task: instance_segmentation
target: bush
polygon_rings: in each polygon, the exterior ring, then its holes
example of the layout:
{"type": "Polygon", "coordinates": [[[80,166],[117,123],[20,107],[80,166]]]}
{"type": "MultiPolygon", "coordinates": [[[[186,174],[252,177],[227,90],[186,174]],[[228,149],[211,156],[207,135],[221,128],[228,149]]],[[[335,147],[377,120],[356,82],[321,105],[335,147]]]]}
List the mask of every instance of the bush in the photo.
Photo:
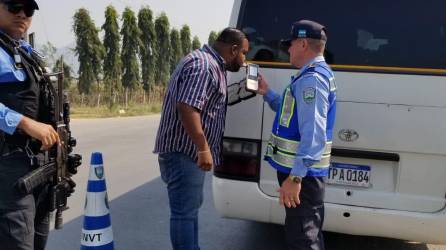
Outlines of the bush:
{"type": "Polygon", "coordinates": [[[68,90],[68,97],[71,104],[71,113],[72,117],[77,118],[113,117],[118,116],[128,116],[145,115],[160,112],[164,95],[164,87],[156,87],[147,92],[141,89],[132,91],[122,91],[112,94],[104,90],[102,86],[97,87],[95,91],[91,91],[89,95],[80,94],[76,86],[71,85],[68,90]]]}

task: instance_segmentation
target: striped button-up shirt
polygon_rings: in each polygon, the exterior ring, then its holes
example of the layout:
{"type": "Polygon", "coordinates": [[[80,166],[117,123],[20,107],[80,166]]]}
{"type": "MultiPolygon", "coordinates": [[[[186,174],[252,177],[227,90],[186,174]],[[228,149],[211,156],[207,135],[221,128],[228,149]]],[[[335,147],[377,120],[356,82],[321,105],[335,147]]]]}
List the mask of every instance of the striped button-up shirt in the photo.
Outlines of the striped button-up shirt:
{"type": "Polygon", "coordinates": [[[200,111],[202,127],[213,156],[215,166],[220,165],[221,152],[222,148],[222,139],[224,131],[227,97],[227,84],[225,66],[223,58],[211,47],[204,45],[201,49],[197,49],[186,56],[178,65],[172,75],[169,84],[164,100],[160,124],[156,139],[154,153],[158,153],[181,152],[191,157],[192,159],[197,160],[197,150],[193,142],[182,125],[176,105],[178,103],[183,103],[192,106],[200,111]]]}

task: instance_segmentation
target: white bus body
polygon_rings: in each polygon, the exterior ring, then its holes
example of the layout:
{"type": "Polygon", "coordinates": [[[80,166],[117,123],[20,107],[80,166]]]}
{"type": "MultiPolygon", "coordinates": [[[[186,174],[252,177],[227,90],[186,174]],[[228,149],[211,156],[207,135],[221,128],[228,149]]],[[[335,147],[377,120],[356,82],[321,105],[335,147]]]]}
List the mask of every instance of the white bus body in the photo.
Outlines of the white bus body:
{"type": "MultiPolygon", "coordinates": [[[[340,184],[328,184],[325,197],[326,215],[324,230],[357,235],[379,236],[431,243],[446,244],[446,69],[446,15],[442,14],[446,3],[439,0],[427,3],[411,0],[389,2],[385,0],[370,1],[365,4],[358,1],[315,1],[289,0],[280,2],[264,0],[235,0],[230,25],[246,31],[250,40],[251,50],[248,60],[260,65],[260,70],[275,91],[281,93],[297,70],[290,67],[285,53],[279,49],[279,40],[287,36],[292,22],[301,19],[313,19],[327,26],[328,38],[326,59],[335,72],[337,87],[337,113],[333,147],[332,162],[355,166],[368,166],[370,177],[367,188],[352,180],[350,171],[350,185],[340,184]]],[[[263,159],[266,143],[270,136],[274,114],[259,95],[229,107],[226,123],[223,160],[224,164],[215,170],[213,178],[213,191],[215,205],[220,214],[225,217],[284,224],[284,208],[278,205],[277,191],[278,186],[276,172],[263,159]]],[[[228,75],[229,83],[237,82],[239,75],[228,75]]]]}

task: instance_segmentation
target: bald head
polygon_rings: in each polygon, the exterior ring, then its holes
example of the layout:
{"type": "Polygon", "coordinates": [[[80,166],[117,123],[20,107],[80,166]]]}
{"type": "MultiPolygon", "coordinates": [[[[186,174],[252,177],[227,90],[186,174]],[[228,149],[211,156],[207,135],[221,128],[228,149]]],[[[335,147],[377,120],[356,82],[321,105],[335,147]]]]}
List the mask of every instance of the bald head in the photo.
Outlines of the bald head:
{"type": "Polygon", "coordinates": [[[245,39],[246,39],[246,35],[241,31],[237,29],[229,27],[221,31],[218,36],[216,40],[217,43],[222,43],[228,45],[235,45],[242,46],[244,38],[245,39]]]}
{"type": "Polygon", "coordinates": [[[249,49],[249,43],[244,33],[240,30],[233,28],[229,27],[221,31],[218,36],[214,44],[213,43],[213,48],[222,56],[225,61],[226,66],[226,70],[234,72],[239,71],[240,67],[244,65],[245,61],[245,56],[249,49]]]}

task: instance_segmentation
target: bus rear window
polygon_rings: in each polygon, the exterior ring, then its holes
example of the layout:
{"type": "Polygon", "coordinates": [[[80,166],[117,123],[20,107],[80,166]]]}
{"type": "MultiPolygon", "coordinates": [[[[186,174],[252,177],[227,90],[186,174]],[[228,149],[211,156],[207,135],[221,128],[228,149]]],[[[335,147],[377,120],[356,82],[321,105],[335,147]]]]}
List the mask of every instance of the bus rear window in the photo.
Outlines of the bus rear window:
{"type": "Polygon", "coordinates": [[[302,19],[311,19],[326,25],[328,36],[326,59],[330,64],[417,68],[446,69],[446,16],[444,12],[446,2],[442,0],[417,1],[413,0],[396,0],[392,1],[384,0],[363,1],[351,0],[338,1],[326,0],[284,0],[280,1],[260,0],[244,0],[238,22],[238,28],[242,29],[250,40],[250,51],[248,55],[248,60],[273,62],[289,62],[288,54],[280,45],[280,39],[288,37],[292,22],[302,19]]]}

